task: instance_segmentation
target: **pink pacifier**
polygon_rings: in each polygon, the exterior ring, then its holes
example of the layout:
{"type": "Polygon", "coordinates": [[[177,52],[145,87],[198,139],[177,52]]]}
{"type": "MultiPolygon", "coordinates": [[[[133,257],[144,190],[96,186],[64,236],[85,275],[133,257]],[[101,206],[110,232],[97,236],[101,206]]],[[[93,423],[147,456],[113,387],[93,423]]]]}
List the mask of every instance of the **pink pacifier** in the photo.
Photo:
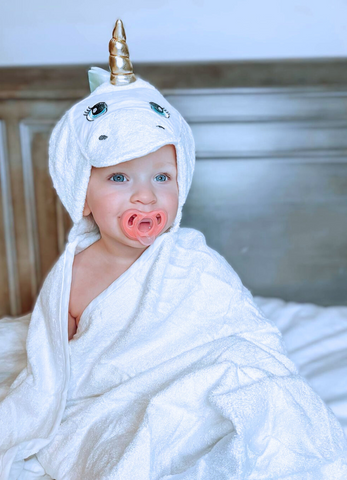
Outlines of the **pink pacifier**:
{"type": "Polygon", "coordinates": [[[165,228],[167,221],[167,215],[165,211],[160,209],[149,212],[142,212],[136,209],[129,209],[123,213],[120,219],[121,221],[121,227],[125,235],[129,238],[136,239],[144,245],[148,246],[152,244],[156,238],[165,228]]]}

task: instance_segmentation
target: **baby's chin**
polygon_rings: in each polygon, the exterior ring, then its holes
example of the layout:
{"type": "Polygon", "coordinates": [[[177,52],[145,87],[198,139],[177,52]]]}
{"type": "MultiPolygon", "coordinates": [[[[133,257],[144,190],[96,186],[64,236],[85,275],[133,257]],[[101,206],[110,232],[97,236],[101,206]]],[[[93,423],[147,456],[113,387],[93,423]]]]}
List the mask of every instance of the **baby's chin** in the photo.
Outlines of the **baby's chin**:
{"type": "MultiPolygon", "coordinates": [[[[116,236],[111,234],[108,232],[102,231],[99,227],[101,237],[103,238],[107,237],[108,239],[124,246],[133,248],[137,250],[143,250],[147,249],[150,245],[146,245],[142,244],[139,240],[135,239],[131,239],[126,236],[122,234],[116,236]]],[[[162,233],[158,235],[152,243],[153,244],[157,238],[166,232],[162,232],[162,233]]]]}

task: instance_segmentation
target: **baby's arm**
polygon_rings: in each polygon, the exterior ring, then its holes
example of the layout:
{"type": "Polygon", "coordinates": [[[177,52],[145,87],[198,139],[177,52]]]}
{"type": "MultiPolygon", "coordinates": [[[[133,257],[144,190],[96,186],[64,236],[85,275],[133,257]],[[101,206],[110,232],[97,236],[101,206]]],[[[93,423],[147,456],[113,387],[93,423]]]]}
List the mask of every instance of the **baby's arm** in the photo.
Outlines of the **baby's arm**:
{"type": "Polygon", "coordinates": [[[68,340],[71,340],[72,338],[76,333],[77,329],[77,325],[76,320],[69,312],[68,317],[68,340]]]}

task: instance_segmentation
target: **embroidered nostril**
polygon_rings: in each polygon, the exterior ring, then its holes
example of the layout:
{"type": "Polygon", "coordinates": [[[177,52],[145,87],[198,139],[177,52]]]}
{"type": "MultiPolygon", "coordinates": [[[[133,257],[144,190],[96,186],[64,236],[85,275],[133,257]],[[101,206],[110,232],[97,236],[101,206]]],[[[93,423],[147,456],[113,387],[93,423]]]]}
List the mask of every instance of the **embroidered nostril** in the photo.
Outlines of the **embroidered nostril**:
{"type": "Polygon", "coordinates": [[[160,128],[164,129],[166,128],[160,125],[155,125],[160,128]]]}
{"type": "Polygon", "coordinates": [[[104,140],[108,138],[109,137],[105,135],[101,135],[100,137],[99,135],[99,140],[104,140]]]}

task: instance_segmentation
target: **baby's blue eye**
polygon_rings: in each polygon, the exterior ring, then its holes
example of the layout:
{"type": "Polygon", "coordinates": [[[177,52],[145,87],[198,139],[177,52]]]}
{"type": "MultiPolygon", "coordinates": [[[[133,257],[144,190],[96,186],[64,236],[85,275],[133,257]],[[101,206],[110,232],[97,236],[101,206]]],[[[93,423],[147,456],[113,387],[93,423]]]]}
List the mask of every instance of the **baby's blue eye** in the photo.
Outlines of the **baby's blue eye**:
{"type": "Polygon", "coordinates": [[[170,113],[163,107],[154,102],[149,102],[151,106],[152,109],[157,113],[167,118],[171,117],[170,116],[170,113]]]}
{"type": "Polygon", "coordinates": [[[114,175],[109,179],[116,182],[124,182],[125,180],[125,176],[122,174],[116,174],[114,175]],[[116,179],[114,180],[111,179],[116,179]]]}
{"type": "Polygon", "coordinates": [[[169,177],[165,174],[160,174],[155,177],[157,179],[159,177],[164,178],[164,180],[159,180],[161,183],[161,181],[165,181],[165,177],[166,178],[168,179],[169,177]]]}
{"type": "Polygon", "coordinates": [[[105,114],[106,113],[108,108],[106,103],[104,102],[99,102],[92,107],[88,107],[84,114],[85,115],[87,120],[89,121],[93,121],[97,118],[105,114]]]}

